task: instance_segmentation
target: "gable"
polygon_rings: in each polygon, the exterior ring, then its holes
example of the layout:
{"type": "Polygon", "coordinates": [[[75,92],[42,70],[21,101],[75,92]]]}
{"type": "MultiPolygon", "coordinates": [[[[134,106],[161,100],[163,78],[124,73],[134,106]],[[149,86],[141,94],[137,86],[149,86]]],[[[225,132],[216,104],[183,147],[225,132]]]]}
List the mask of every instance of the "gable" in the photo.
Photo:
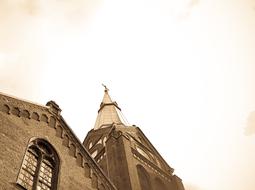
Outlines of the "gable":
{"type": "MultiPolygon", "coordinates": [[[[55,110],[53,110],[51,106],[44,106],[36,104],[1,94],[0,95],[0,133],[6,137],[1,139],[2,143],[6,145],[6,149],[5,154],[12,151],[20,158],[17,160],[22,160],[23,153],[30,138],[35,137],[45,138],[56,147],[56,149],[61,156],[61,161],[63,166],[61,175],[63,176],[61,182],[68,183],[63,181],[67,176],[70,181],[78,181],[79,181],[82,186],[88,182],[88,187],[98,189],[102,185],[106,189],[116,189],[97,164],[91,157],[88,152],[83,146],[67,124],[62,116],[55,110]],[[74,178],[73,180],[70,177],[71,174],[67,174],[70,168],[70,172],[74,172],[74,178]],[[11,146],[16,146],[15,150],[11,150],[11,146]],[[75,178],[76,174],[79,177],[75,178]],[[64,170],[66,174],[63,173],[64,170]]],[[[10,158],[1,151],[0,159],[9,166],[7,158],[8,160],[10,158]]],[[[16,163],[16,167],[20,167],[20,161],[16,163]]]]}
{"type": "Polygon", "coordinates": [[[140,128],[136,126],[131,126],[133,127],[127,127],[123,130],[122,130],[125,136],[131,140],[133,149],[133,151],[138,154],[136,155],[140,155],[143,157],[147,160],[154,164],[162,170],[168,173],[168,172],[173,173],[174,169],[170,167],[167,163],[148,139],[140,129],[140,128]]]}

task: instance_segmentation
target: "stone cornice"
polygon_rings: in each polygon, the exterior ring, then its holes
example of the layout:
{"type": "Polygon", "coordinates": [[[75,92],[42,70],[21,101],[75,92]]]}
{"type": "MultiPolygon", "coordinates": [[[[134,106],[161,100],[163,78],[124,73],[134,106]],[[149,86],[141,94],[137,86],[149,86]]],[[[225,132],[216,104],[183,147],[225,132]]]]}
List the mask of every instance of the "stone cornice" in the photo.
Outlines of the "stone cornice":
{"type": "MultiPolygon", "coordinates": [[[[96,162],[90,155],[81,143],[75,134],[66,122],[59,112],[53,111],[51,106],[44,106],[27,101],[23,100],[13,97],[0,93],[0,111],[10,115],[14,115],[23,118],[32,119],[38,122],[45,122],[48,127],[53,127],[56,131],[58,126],[62,127],[63,132],[59,138],[63,138],[63,134],[68,135],[69,141],[68,149],[72,143],[75,147],[75,157],[77,157],[77,151],[81,154],[85,160],[85,162],[89,165],[92,170],[92,174],[95,174],[98,178],[98,182],[104,184],[106,189],[112,190],[116,190],[116,188],[96,162]],[[50,119],[55,119],[54,125],[51,125],[50,119]],[[37,117],[33,117],[34,114],[37,117]]],[[[84,167],[84,165],[82,162],[81,166],[84,167]]]]}
{"type": "Polygon", "coordinates": [[[157,166],[143,156],[137,151],[136,150],[132,148],[132,152],[134,157],[135,158],[141,162],[145,165],[149,167],[149,169],[150,167],[152,171],[158,174],[162,177],[166,179],[167,181],[171,181],[172,176],[165,172],[157,166]]]}
{"type": "Polygon", "coordinates": [[[145,139],[150,145],[154,152],[158,155],[160,159],[165,165],[169,171],[169,172],[173,173],[174,171],[174,169],[168,165],[168,164],[164,159],[159,153],[156,148],[151,144],[153,143],[150,143],[150,142],[146,136],[139,127],[136,127],[138,131],[142,134],[145,139]]]}
{"type": "Polygon", "coordinates": [[[84,147],[78,139],[74,133],[71,129],[67,124],[63,118],[64,117],[60,116],[60,119],[63,125],[63,126],[70,136],[75,143],[76,147],[79,147],[79,149],[83,154],[87,160],[89,165],[95,170],[101,179],[102,180],[106,183],[109,189],[116,190],[115,186],[113,184],[109,179],[104,173],[103,171],[97,163],[90,155],[89,153],[84,147]]]}

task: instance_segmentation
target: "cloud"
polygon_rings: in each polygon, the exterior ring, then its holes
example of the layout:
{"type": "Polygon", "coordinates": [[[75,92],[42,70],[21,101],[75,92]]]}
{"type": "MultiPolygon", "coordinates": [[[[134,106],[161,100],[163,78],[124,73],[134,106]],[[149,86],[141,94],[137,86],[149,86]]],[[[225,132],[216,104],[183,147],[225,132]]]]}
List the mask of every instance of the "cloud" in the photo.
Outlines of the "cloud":
{"type": "Polygon", "coordinates": [[[193,7],[198,5],[200,2],[200,0],[190,0],[188,3],[188,7],[190,8],[194,8],[193,7]]]}
{"type": "Polygon", "coordinates": [[[190,184],[186,184],[185,186],[185,190],[201,190],[201,188],[196,185],[190,184]]]}
{"type": "Polygon", "coordinates": [[[45,34],[50,35],[52,31],[55,31],[65,33],[63,28],[67,29],[72,28],[79,30],[80,24],[85,22],[88,18],[90,13],[94,10],[96,6],[102,0],[71,0],[73,1],[63,0],[59,1],[55,0],[46,0],[42,1],[36,0],[18,0],[14,1],[4,0],[0,0],[0,52],[8,52],[6,53],[17,51],[24,50],[28,47],[39,48],[40,50],[44,44],[43,38],[45,34]]]}
{"type": "Polygon", "coordinates": [[[255,111],[254,111],[250,113],[247,119],[247,124],[245,130],[245,135],[251,135],[255,134],[255,111]]]}
{"type": "Polygon", "coordinates": [[[40,93],[40,84],[42,79],[42,75],[47,75],[47,71],[45,71],[45,66],[47,63],[47,50],[54,51],[54,45],[60,41],[70,40],[74,38],[76,35],[75,31],[79,31],[80,27],[84,27],[90,15],[101,1],[102,0],[60,0],[46,0],[42,1],[38,0],[17,0],[13,1],[7,0],[0,0],[0,77],[1,91],[23,97],[28,98],[33,98],[36,93],[40,93]]]}
{"type": "Polygon", "coordinates": [[[188,18],[191,14],[194,8],[200,4],[200,0],[190,0],[186,2],[183,6],[181,10],[178,15],[178,17],[180,20],[184,20],[188,18]]]}

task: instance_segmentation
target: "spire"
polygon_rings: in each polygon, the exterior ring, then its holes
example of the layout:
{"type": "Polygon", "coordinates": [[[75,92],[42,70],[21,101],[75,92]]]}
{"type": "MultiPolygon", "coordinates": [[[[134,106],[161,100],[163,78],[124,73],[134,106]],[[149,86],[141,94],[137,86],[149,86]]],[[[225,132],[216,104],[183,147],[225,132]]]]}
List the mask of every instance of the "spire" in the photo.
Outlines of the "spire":
{"type": "Polygon", "coordinates": [[[106,87],[107,86],[103,84],[101,85],[105,88],[104,92],[105,92],[102,102],[103,103],[113,103],[110,97],[108,91],[110,90],[106,87]]]}
{"type": "Polygon", "coordinates": [[[108,92],[110,90],[104,85],[103,85],[105,89],[104,92],[104,96],[102,101],[100,105],[100,107],[98,111],[98,115],[95,123],[94,130],[111,126],[113,124],[120,124],[127,125],[127,123],[124,118],[123,114],[121,113],[121,109],[120,109],[115,101],[112,101],[110,96],[108,92]]]}

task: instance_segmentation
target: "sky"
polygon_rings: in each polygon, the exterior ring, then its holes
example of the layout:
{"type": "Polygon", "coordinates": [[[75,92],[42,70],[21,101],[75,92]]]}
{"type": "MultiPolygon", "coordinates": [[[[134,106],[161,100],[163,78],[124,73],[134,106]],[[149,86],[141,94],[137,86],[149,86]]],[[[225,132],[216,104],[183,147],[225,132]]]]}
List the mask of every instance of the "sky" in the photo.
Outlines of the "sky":
{"type": "Polygon", "coordinates": [[[129,123],[139,126],[169,164],[182,179],[187,190],[254,190],[255,186],[255,134],[255,0],[131,0],[127,1],[109,0],[0,0],[0,78],[1,92],[42,104],[50,100],[56,101],[61,108],[63,116],[82,142],[89,129],[93,128],[103,93],[102,83],[106,84],[113,100],[117,101],[129,123]]]}

